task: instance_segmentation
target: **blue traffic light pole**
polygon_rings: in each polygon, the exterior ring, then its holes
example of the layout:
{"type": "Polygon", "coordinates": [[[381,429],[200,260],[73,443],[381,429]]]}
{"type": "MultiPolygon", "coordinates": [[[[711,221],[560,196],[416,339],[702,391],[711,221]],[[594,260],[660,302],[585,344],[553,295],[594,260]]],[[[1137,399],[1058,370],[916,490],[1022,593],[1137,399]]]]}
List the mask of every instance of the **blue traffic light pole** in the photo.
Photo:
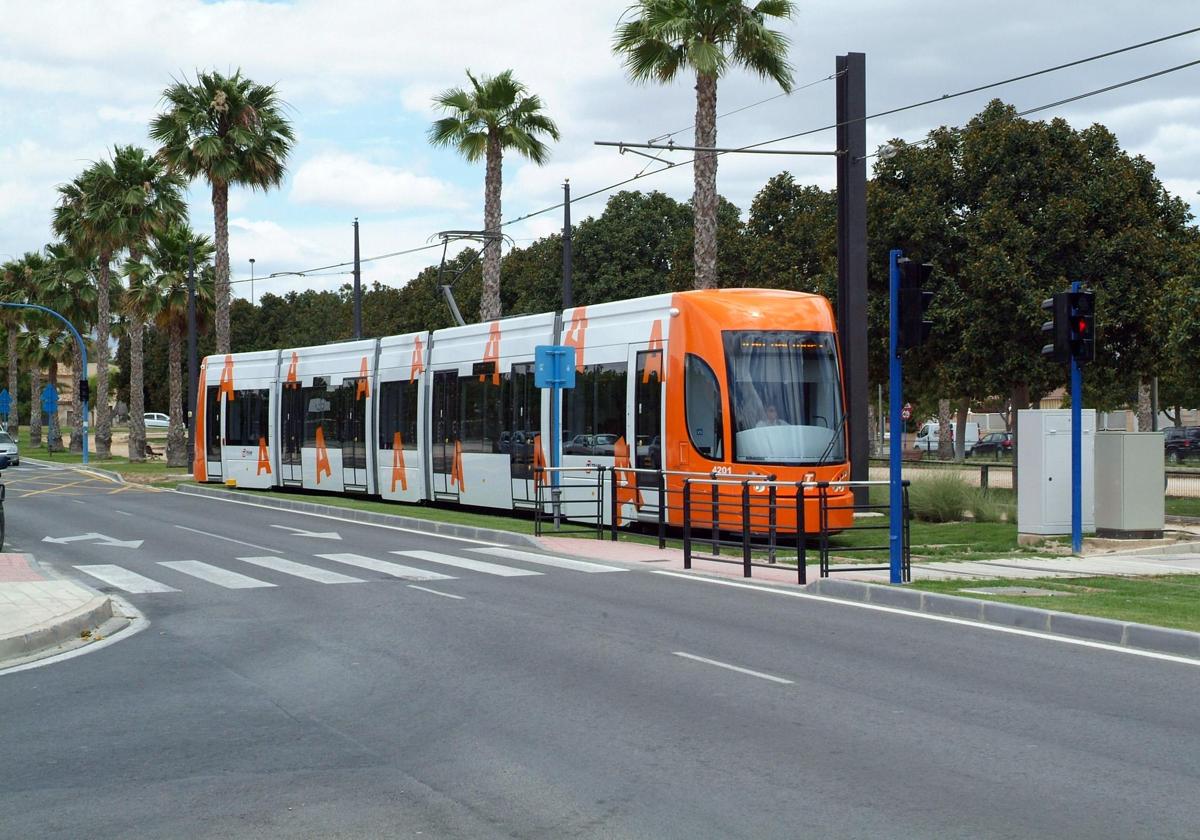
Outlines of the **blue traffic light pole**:
{"type": "Polygon", "coordinates": [[[889,579],[892,584],[902,584],[903,541],[903,511],[901,461],[903,436],[902,429],[902,370],[898,344],[899,340],[899,292],[900,278],[898,262],[903,255],[902,250],[894,249],[889,252],[889,419],[891,431],[889,454],[889,518],[890,522],[889,541],[889,579]]]}
{"type": "MultiPolygon", "coordinates": [[[[1077,555],[1081,553],[1082,543],[1082,385],[1081,367],[1073,352],[1070,361],[1070,380],[1072,413],[1071,434],[1071,482],[1072,552],[1077,555]]],[[[1081,292],[1082,285],[1078,280],[1071,283],[1071,292],[1081,292]]]]}
{"type": "MultiPolygon", "coordinates": [[[[87,371],[87,359],[86,348],[81,336],[72,323],[60,313],[47,307],[34,304],[28,304],[0,302],[1,307],[32,309],[44,312],[54,316],[63,322],[70,331],[74,338],[80,351],[82,370],[80,374],[86,381],[87,371]]],[[[82,464],[88,464],[88,427],[89,405],[88,400],[84,399],[81,406],[82,410],[81,418],[82,426],[82,464]]]]}

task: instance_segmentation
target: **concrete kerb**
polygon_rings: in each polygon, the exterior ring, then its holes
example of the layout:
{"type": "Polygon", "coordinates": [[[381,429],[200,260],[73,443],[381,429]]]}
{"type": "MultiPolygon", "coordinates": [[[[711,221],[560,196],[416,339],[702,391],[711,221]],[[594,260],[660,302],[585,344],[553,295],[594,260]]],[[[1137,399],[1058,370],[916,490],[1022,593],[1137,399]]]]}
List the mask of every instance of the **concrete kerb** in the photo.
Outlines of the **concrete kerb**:
{"type": "Polygon", "coordinates": [[[125,483],[124,477],[119,473],[94,467],[90,465],[77,464],[73,463],[69,464],[64,464],[45,459],[31,458],[26,456],[24,460],[28,462],[46,466],[60,467],[93,474],[117,483],[125,483]]]}
{"type": "Polygon", "coordinates": [[[532,536],[518,533],[376,512],[306,501],[279,498],[206,487],[202,485],[179,485],[175,491],[186,494],[211,497],[267,507],[304,513],[313,513],[349,521],[396,527],[438,535],[504,544],[520,548],[545,549],[532,536]]]}
{"type": "Polygon", "coordinates": [[[86,630],[90,635],[107,622],[114,618],[111,599],[104,595],[97,595],[73,611],[36,626],[26,629],[20,633],[0,639],[0,662],[4,667],[26,660],[39,658],[58,652],[50,650],[72,641],[78,641],[86,630]]]}
{"type": "Polygon", "coordinates": [[[1032,630],[1162,653],[1200,658],[1200,633],[1003,603],[856,581],[836,580],[825,578],[807,585],[808,591],[825,596],[965,619],[984,623],[1032,630]]]}

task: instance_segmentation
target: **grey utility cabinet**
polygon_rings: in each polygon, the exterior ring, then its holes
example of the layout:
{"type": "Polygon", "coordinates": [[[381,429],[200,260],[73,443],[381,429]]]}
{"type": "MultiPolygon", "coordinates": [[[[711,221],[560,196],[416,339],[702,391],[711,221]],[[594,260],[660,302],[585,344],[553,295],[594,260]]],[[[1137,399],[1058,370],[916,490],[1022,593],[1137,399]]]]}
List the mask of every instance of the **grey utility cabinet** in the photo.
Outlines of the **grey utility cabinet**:
{"type": "MultiPolygon", "coordinates": [[[[1023,534],[1060,535],[1071,533],[1071,412],[1068,408],[1049,410],[1022,410],[1018,412],[1017,462],[1018,466],[1018,531],[1023,534]]],[[[1093,479],[1096,414],[1094,410],[1082,410],[1082,532],[1094,532],[1094,483],[1093,479]]]]}
{"type": "Polygon", "coordinates": [[[1165,520],[1163,436],[1161,432],[1138,432],[1103,431],[1097,433],[1095,448],[1095,521],[1097,536],[1119,538],[1162,538],[1165,520]]]}

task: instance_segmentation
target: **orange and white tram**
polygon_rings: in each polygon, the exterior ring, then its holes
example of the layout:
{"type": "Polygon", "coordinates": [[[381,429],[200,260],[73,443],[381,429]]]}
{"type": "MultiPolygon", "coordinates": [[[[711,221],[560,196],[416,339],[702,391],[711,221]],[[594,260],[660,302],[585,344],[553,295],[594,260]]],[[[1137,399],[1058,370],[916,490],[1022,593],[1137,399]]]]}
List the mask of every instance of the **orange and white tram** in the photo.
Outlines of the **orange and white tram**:
{"type": "MultiPolygon", "coordinates": [[[[575,348],[576,385],[562,392],[561,435],[550,439],[550,390],[534,387],[534,347],[554,343],[555,313],[523,316],[429,332],[303,348],[208,356],[202,363],[198,396],[194,473],[199,480],[253,488],[297,487],[408,502],[428,501],[507,510],[530,509],[550,495],[537,493],[557,445],[564,497],[613,492],[611,483],[598,484],[586,467],[631,468],[617,489],[620,521],[657,520],[663,479],[668,493],[667,522],[682,524],[677,493],[688,476],[773,477],[779,482],[848,480],[847,435],[834,317],[828,301],[820,296],[775,290],[727,289],[678,292],[563,311],[560,343],[575,348]]],[[[850,489],[836,486],[829,493],[828,527],[838,529],[852,525],[850,489]]],[[[795,489],[777,485],[779,528],[795,527],[795,489]]],[[[810,489],[804,500],[806,531],[818,531],[818,499],[810,489]]],[[[614,508],[607,496],[599,506],[607,523],[614,508]]]]}

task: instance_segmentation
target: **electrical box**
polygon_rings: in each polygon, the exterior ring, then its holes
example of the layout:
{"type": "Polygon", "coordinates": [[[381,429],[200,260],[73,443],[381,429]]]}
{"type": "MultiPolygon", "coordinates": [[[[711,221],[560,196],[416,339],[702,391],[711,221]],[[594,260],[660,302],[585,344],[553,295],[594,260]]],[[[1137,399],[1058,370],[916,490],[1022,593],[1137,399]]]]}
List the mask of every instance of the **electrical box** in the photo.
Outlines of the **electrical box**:
{"type": "MultiPolygon", "coordinates": [[[[1018,412],[1017,456],[1018,480],[1018,532],[1025,534],[1052,535],[1069,535],[1071,531],[1072,489],[1072,467],[1071,448],[1072,412],[1068,409],[1049,410],[1022,410],[1018,412]]],[[[1087,533],[1095,532],[1094,477],[1096,429],[1096,414],[1094,410],[1082,410],[1081,415],[1082,424],[1081,469],[1082,532],[1087,533]]]]}
{"type": "Polygon", "coordinates": [[[1162,432],[1136,432],[1103,431],[1096,434],[1095,455],[1096,472],[1095,491],[1095,520],[1098,537],[1158,539],[1162,537],[1165,519],[1163,436],[1162,432]]]}

